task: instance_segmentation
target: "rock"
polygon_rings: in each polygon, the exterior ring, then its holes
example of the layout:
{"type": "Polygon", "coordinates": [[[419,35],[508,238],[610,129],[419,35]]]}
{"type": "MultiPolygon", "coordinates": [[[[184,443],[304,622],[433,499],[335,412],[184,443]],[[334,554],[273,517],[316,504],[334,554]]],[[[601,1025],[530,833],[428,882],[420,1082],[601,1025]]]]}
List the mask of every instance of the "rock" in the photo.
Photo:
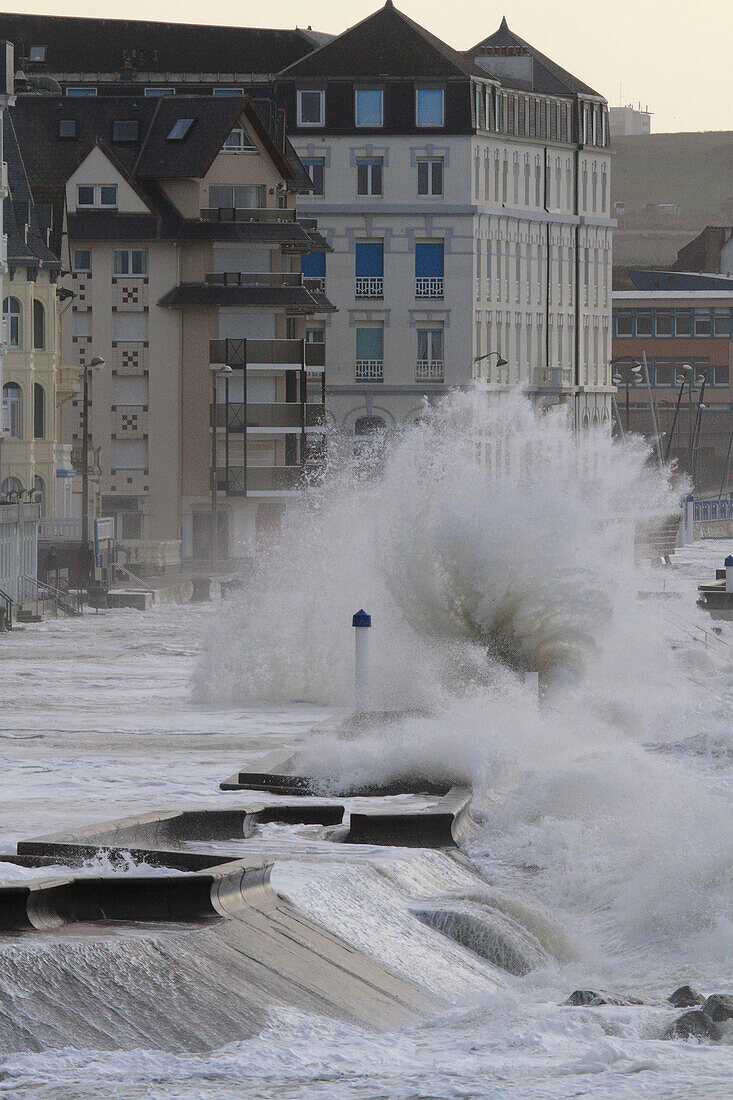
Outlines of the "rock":
{"type": "Polygon", "coordinates": [[[688,1040],[692,1039],[716,1041],[720,1039],[720,1031],[716,1023],[701,1009],[695,1009],[682,1015],[667,1028],[661,1037],[666,1040],[677,1039],[688,1040]]]}
{"type": "Polygon", "coordinates": [[[682,985],[669,996],[668,1000],[673,1006],[681,1008],[699,1006],[705,1005],[705,997],[697,992],[690,985],[682,985]]]}
{"type": "Polygon", "coordinates": [[[605,1005],[620,1006],[640,1005],[644,1002],[639,999],[632,997],[623,997],[599,991],[585,990],[575,990],[563,1004],[570,1006],[585,1006],[596,1007],[605,1005]]]}
{"type": "Polygon", "coordinates": [[[733,996],[718,994],[714,994],[707,998],[704,1004],[704,1011],[713,1021],[720,1022],[733,1018],[733,996]]]}

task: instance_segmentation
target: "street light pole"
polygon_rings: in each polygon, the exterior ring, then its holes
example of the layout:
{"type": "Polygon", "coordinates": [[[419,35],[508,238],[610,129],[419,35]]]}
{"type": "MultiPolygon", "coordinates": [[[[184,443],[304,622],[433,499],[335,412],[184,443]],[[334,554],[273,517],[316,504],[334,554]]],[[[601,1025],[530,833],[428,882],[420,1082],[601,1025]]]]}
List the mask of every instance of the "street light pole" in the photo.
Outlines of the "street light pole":
{"type": "Polygon", "coordinates": [[[83,373],[82,445],[82,504],[81,513],[82,517],[81,546],[81,574],[82,586],[89,595],[91,569],[90,564],[89,519],[89,470],[88,466],[89,448],[89,370],[104,366],[105,360],[100,357],[94,357],[88,366],[84,366],[83,373]]]}
{"type": "MultiPolygon", "coordinates": [[[[217,401],[218,393],[217,381],[219,375],[231,375],[232,367],[228,364],[221,366],[212,364],[212,403],[211,426],[211,534],[212,572],[215,572],[219,554],[218,543],[218,417],[217,401]]],[[[228,407],[225,411],[225,416],[228,416],[228,407]]],[[[246,432],[245,434],[245,448],[246,446],[246,432]]]]}
{"type": "Polygon", "coordinates": [[[490,351],[474,358],[474,365],[493,356],[497,356],[496,367],[497,365],[497,372],[501,367],[509,365],[507,362],[502,356],[500,352],[496,351],[490,351]]]}

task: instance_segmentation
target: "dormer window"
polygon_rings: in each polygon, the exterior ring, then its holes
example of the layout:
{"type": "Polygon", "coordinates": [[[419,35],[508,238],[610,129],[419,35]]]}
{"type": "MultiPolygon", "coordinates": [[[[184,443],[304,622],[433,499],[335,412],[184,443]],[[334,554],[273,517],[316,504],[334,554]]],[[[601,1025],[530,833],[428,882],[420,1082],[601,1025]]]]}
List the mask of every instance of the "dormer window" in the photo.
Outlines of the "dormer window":
{"type": "Polygon", "coordinates": [[[356,88],[355,93],[355,123],[357,127],[383,127],[383,90],[375,88],[356,88]]]}
{"type": "Polygon", "coordinates": [[[117,185],[112,183],[107,185],[77,185],[77,207],[94,208],[117,208],[117,185]]]}
{"type": "Polygon", "coordinates": [[[325,118],[325,94],[322,90],[300,89],[297,93],[297,125],[301,127],[323,127],[325,118]]]}
{"type": "Polygon", "coordinates": [[[29,49],[29,61],[35,63],[42,63],[46,61],[47,51],[47,47],[44,45],[31,45],[29,49]]]}
{"type": "Polygon", "coordinates": [[[442,88],[416,88],[416,126],[421,127],[442,127],[444,123],[444,92],[442,88]]]}
{"type": "Polygon", "coordinates": [[[255,147],[252,143],[244,129],[240,127],[233,129],[228,136],[221,150],[224,153],[231,153],[250,152],[255,151],[255,147]]]}
{"type": "Polygon", "coordinates": [[[139,122],[136,120],[113,120],[112,140],[116,142],[137,142],[139,134],[139,122]]]}

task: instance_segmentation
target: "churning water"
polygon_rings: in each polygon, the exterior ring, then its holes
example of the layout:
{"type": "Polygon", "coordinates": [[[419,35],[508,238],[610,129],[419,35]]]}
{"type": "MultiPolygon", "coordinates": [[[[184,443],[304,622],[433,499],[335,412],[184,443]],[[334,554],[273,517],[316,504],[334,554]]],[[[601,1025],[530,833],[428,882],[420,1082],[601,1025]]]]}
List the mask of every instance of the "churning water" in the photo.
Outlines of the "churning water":
{"type": "MultiPolygon", "coordinates": [[[[460,394],[433,410],[385,451],[378,440],[355,460],[338,452],[325,484],[312,487],[304,508],[290,511],[280,546],[263,557],[246,588],[211,627],[194,675],[197,713],[226,722],[263,702],[282,708],[349,704],[353,682],[351,614],[362,606],[372,613],[371,706],[401,713],[377,732],[290,736],[308,769],[332,792],[359,782],[418,776],[472,784],[478,828],[465,849],[482,876],[438,853],[388,858],[278,863],[273,876],[276,889],[365,952],[439,993],[451,1009],[417,1028],[383,1036],[289,1010],[275,1012],[257,1038],[191,1057],[150,1051],[104,1054],[70,1050],[6,1058],[0,1065],[0,1096],[109,1097],[407,1098],[412,1097],[722,1097],[730,1094],[732,1046],[699,1047],[658,1038],[675,1013],[664,998],[686,980],[708,992],[733,991],[733,689],[733,631],[715,637],[695,605],[695,585],[730,551],[727,544],[681,556],[672,570],[635,564],[629,549],[629,525],[674,512],[683,486],[670,486],[640,441],[614,442],[601,429],[573,436],[560,409],[537,415],[519,394],[490,405],[479,395],[460,394]],[[575,987],[600,988],[644,999],[645,1005],[584,1010],[560,1005],[575,987]],[[544,691],[539,701],[521,677],[525,669],[540,669],[544,691]]],[[[168,642],[191,630],[179,612],[168,642]]]]}

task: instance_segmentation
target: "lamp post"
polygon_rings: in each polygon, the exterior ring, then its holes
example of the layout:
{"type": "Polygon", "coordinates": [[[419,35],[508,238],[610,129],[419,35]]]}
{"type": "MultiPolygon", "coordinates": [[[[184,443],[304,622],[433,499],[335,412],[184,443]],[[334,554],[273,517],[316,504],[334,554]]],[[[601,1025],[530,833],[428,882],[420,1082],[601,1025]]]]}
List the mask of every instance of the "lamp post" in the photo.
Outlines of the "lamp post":
{"type": "Polygon", "coordinates": [[[682,377],[675,376],[675,384],[680,386],[670,430],[668,435],[664,458],[665,464],[668,460],[672,443],[677,420],[684,391],[684,387],[689,375],[691,375],[692,369],[689,364],[683,364],[680,368],[682,372],[682,377]]]}
{"type": "Polygon", "coordinates": [[[621,369],[612,378],[614,385],[618,386],[625,383],[625,395],[626,433],[628,434],[630,430],[630,387],[632,380],[635,384],[640,380],[641,366],[638,362],[631,362],[623,360],[613,359],[610,361],[612,368],[615,364],[619,368],[625,368],[622,373],[621,369]]]}
{"type": "MultiPolygon", "coordinates": [[[[216,571],[216,565],[218,558],[218,456],[217,452],[218,428],[217,402],[218,392],[218,377],[222,375],[226,376],[233,373],[232,368],[229,364],[211,364],[212,379],[211,456],[211,534],[212,572],[216,571]]],[[[246,448],[246,431],[243,444],[246,448]]],[[[227,409],[225,416],[229,414],[227,409]]]]}
{"type": "Polygon", "coordinates": [[[89,365],[84,366],[82,371],[83,383],[82,442],[82,506],[81,559],[81,575],[82,585],[88,596],[90,584],[90,570],[89,516],[89,471],[88,466],[89,444],[89,370],[102,368],[106,363],[102,357],[94,356],[89,365]]]}
{"type": "MultiPolygon", "coordinates": [[[[508,362],[502,356],[500,352],[496,351],[490,351],[474,358],[474,365],[493,356],[497,356],[496,368],[497,366],[497,371],[502,367],[508,365],[508,362]]],[[[487,372],[487,381],[489,381],[488,374],[487,372]]]]}

